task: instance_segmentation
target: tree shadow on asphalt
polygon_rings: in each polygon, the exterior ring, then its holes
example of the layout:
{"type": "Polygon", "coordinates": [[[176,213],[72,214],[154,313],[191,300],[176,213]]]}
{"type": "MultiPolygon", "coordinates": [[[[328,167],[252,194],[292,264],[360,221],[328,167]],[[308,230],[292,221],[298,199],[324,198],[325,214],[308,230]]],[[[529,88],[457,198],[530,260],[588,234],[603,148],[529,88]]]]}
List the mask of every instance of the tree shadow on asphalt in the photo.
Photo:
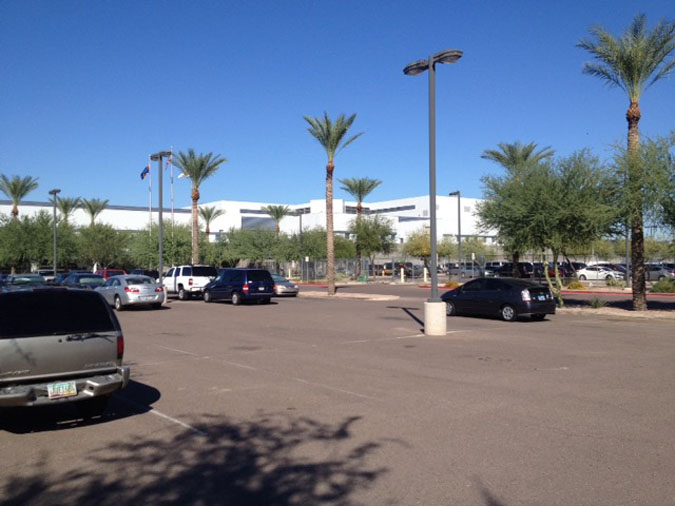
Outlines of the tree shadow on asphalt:
{"type": "Polygon", "coordinates": [[[159,390],[146,384],[131,380],[126,388],[112,397],[107,410],[103,415],[92,418],[83,418],[77,409],[75,402],[61,402],[55,405],[8,409],[3,411],[0,417],[0,429],[11,433],[20,434],[71,429],[88,425],[99,425],[137,415],[151,410],[153,405],[161,396],[159,390]]]}
{"type": "MultiPolygon", "coordinates": [[[[566,295],[564,298],[566,306],[571,307],[588,307],[593,299],[599,299],[606,303],[605,307],[627,310],[632,310],[633,306],[631,299],[623,299],[617,300],[611,297],[604,297],[601,295],[595,295],[591,298],[582,298],[566,295]]],[[[648,298],[647,305],[649,310],[669,311],[675,311],[675,297],[672,302],[668,302],[657,300],[649,300],[648,298]]]]}
{"type": "Polygon", "coordinates": [[[346,418],[339,424],[328,424],[305,418],[294,418],[280,415],[259,417],[252,420],[236,421],[218,416],[201,417],[202,423],[190,421],[203,435],[183,430],[174,435],[168,430],[121,437],[118,442],[91,452],[80,462],[50,463],[46,455],[29,473],[19,471],[5,479],[2,493],[4,505],[25,504],[76,504],[80,505],[159,504],[215,504],[245,506],[272,505],[356,505],[352,495],[359,490],[368,488],[387,468],[370,466],[368,459],[380,446],[381,442],[351,443],[352,427],[359,417],[346,418]]]}

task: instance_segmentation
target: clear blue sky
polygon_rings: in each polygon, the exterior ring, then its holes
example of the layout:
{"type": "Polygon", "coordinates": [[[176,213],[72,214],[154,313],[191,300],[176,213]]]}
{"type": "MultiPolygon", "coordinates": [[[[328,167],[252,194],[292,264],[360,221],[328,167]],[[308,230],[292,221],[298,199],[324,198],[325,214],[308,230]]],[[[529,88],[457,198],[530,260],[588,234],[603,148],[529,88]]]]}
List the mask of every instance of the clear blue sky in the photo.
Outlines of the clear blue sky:
{"type": "MultiPolygon", "coordinates": [[[[229,160],[201,189],[202,202],[223,199],[299,203],[324,196],[325,153],[307,131],[303,115],[358,113],[353,131],[366,133],[336,158],[336,177],[377,177],[384,182],[370,197],[373,201],[428,194],[427,74],[408,78],[401,70],[408,63],[445,48],[463,49],[464,57],[456,64],[437,67],[438,195],[460,189],[465,196],[482,196],[481,175],[500,172],[479,154],[503,141],[534,141],[563,155],[587,146],[604,159],[610,156],[612,143],[625,141],[627,97],[580,72],[589,55],[574,46],[592,24],[601,24],[618,35],[638,12],[646,12],[650,28],[659,18],[675,16],[672,0],[559,2],[525,1],[437,2],[381,1],[114,1],[0,1],[0,173],[39,176],[40,188],[27,198],[46,201],[49,188],[61,187],[62,195],[109,199],[114,204],[147,205],[147,185],[138,178],[149,153],[168,148],[220,153],[229,160]]],[[[671,78],[648,88],[641,102],[643,135],[665,134],[675,127],[675,79],[671,78]]],[[[183,179],[176,182],[176,205],[189,206],[189,183],[183,179]]],[[[168,181],[164,198],[168,206],[168,181]]],[[[336,197],[347,197],[337,188],[336,197]]]]}

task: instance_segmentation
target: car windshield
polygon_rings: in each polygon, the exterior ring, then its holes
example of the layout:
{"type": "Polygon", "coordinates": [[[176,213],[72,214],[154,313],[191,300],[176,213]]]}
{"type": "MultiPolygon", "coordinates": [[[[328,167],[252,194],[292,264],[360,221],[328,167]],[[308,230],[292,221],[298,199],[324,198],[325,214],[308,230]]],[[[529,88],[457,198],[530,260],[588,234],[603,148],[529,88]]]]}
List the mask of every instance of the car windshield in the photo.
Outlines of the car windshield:
{"type": "Polygon", "coordinates": [[[272,274],[272,277],[274,281],[283,282],[288,281],[286,278],[280,275],[276,274],[272,274]]]}
{"type": "Polygon", "coordinates": [[[30,276],[22,276],[18,275],[20,276],[15,276],[12,280],[11,284],[16,285],[45,284],[45,279],[41,276],[36,275],[30,276]]]}
{"type": "Polygon", "coordinates": [[[14,338],[41,335],[55,335],[88,332],[107,332],[116,330],[103,299],[97,293],[83,290],[43,289],[38,291],[14,292],[0,295],[0,339],[14,338]]]}
{"type": "Polygon", "coordinates": [[[192,269],[192,275],[194,276],[215,277],[218,275],[217,271],[215,267],[207,266],[194,266],[192,269]]]}
{"type": "Polygon", "coordinates": [[[128,285],[136,285],[151,284],[155,282],[149,277],[145,276],[137,276],[139,277],[127,278],[126,281],[128,285]]]}
{"type": "Polygon", "coordinates": [[[79,284],[87,286],[100,286],[105,283],[105,279],[101,276],[95,276],[83,276],[79,278],[79,284]]]}
{"type": "Polygon", "coordinates": [[[250,281],[263,282],[272,280],[269,272],[264,270],[252,270],[248,272],[248,280],[250,281]]]}

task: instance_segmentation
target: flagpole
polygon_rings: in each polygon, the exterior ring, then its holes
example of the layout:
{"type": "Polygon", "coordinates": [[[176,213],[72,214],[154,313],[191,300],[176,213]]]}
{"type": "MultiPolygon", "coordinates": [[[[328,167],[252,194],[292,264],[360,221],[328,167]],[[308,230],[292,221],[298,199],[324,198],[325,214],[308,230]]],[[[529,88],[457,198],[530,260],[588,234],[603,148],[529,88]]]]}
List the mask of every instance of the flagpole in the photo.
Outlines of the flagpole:
{"type": "Polygon", "coordinates": [[[172,237],[173,239],[174,227],[175,223],[174,218],[174,182],[173,173],[172,150],[172,145],[170,150],[171,154],[169,158],[170,168],[171,191],[171,210],[172,232],[172,237]]]}
{"type": "MultiPolygon", "coordinates": [[[[149,179],[149,234],[151,238],[152,230],[152,173],[150,168],[148,175],[149,179]]],[[[148,167],[151,167],[150,162],[150,155],[148,158],[148,167]]]]}

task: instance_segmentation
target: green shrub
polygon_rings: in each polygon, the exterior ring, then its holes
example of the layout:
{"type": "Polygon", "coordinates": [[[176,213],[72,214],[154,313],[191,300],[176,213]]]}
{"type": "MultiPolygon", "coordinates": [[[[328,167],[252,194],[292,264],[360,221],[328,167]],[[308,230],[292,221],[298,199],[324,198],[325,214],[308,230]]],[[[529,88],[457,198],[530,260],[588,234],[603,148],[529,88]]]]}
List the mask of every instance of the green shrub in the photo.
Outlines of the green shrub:
{"type": "Polygon", "coordinates": [[[455,288],[462,285],[459,282],[455,281],[449,281],[444,284],[445,289],[446,288],[455,288]]]}
{"type": "Polygon", "coordinates": [[[566,288],[572,290],[582,290],[587,289],[585,285],[579,281],[575,280],[573,280],[568,284],[566,288]]]}
{"type": "Polygon", "coordinates": [[[605,307],[607,304],[607,302],[598,298],[593,298],[589,303],[590,307],[591,307],[596,309],[605,307]]]}
{"type": "Polygon", "coordinates": [[[655,283],[650,290],[650,292],[661,293],[675,293],[675,279],[664,279],[655,283]]]}
{"type": "Polygon", "coordinates": [[[611,279],[607,279],[606,283],[608,287],[614,287],[625,288],[626,286],[626,282],[622,280],[611,279]]]}

